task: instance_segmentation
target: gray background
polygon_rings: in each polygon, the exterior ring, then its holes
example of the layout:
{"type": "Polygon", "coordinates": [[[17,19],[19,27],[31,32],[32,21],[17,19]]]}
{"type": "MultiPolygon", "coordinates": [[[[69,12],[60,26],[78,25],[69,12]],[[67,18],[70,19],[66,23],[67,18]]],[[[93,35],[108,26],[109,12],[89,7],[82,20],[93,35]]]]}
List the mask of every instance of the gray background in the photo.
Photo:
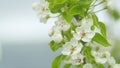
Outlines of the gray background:
{"type": "MultiPolygon", "coordinates": [[[[53,23],[53,19],[49,20],[48,24],[44,25],[44,24],[39,23],[39,21],[37,18],[36,13],[32,10],[31,6],[33,2],[40,1],[38,0],[0,0],[0,42],[2,46],[2,61],[0,64],[0,68],[50,68],[52,59],[54,58],[57,53],[52,52],[49,47],[48,43],[50,39],[48,35],[48,31],[51,27],[53,23]]],[[[100,12],[102,13],[98,13],[100,20],[104,21],[109,26],[107,27],[112,26],[111,30],[114,33],[115,37],[120,38],[119,34],[120,32],[120,25],[119,23],[113,24],[111,20],[107,19],[108,16],[105,16],[103,13],[105,12],[100,12]]],[[[119,3],[120,1],[118,0],[114,0],[113,2],[117,8],[118,10],[120,6],[119,3]]],[[[115,22],[120,22],[118,21],[117,21],[115,22]]]]}

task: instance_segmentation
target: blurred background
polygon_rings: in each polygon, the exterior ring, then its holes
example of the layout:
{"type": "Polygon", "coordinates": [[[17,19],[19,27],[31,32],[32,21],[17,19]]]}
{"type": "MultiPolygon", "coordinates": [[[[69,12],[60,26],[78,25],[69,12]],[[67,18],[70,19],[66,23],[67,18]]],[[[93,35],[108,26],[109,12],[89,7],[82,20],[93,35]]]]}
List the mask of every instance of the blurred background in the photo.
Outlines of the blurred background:
{"type": "MultiPolygon", "coordinates": [[[[0,50],[2,51],[2,55],[0,54],[0,60],[2,56],[2,59],[0,62],[0,68],[50,68],[52,60],[58,53],[55,53],[51,51],[48,44],[50,40],[50,36],[49,38],[48,33],[49,30],[52,26],[54,21],[52,19],[47,22],[49,23],[45,24],[39,23],[39,21],[36,14],[32,9],[32,4],[33,2],[37,2],[40,0],[0,0],[0,50]]],[[[105,15],[106,11],[101,11],[103,12],[97,13],[101,21],[105,22],[108,28],[108,32],[111,34],[112,38],[116,39],[117,41],[117,45],[119,44],[120,36],[120,20],[118,20],[116,21],[109,17],[109,15],[105,15]]],[[[120,0],[112,0],[113,5],[115,6],[117,10],[120,10],[120,4],[119,6],[120,0]]],[[[114,53],[115,56],[118,60],[120,56],[120,55],[117,50],[116,54],[114,53]]],[[[120,46],[117,47],[119,47],[118,49],[119,51],[120,46]]]]}

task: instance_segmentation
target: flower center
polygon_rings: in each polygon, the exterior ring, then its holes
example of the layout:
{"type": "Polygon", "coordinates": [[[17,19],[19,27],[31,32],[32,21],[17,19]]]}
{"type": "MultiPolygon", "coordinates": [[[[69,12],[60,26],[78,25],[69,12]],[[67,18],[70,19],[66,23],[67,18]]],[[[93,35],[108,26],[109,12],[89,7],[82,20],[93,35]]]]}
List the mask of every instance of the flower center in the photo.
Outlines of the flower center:
{"type": "Polygon", "coordinates": [[[70,48],[71,52],[73,52],[77,49],[75,48],[77,47],[73,46],[70,48]]]}
{"type": "Polygon", "coordinates": [[[85,34],[87,33],[83,32],[81,33],[82,37],[85,37],[87,35],[85,34]]]}
{"type": "Polygon", "coordinates": [[[80,63],[81,63],[81,59],[77,59],[77,62],[80,63]]]}

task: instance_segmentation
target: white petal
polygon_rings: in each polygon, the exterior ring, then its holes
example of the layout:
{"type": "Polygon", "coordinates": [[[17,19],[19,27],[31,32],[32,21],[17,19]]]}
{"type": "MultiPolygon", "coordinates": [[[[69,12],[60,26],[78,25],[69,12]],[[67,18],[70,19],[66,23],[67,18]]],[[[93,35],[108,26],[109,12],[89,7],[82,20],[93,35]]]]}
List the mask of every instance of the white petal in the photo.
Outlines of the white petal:
{"type": "Polygon", "coordinates": [[[91,40],[91,38],[89,38],[85,36],[85,37],[82,38],[82,41],[86,42],[90,42],[91,40]]]}
{"type": "Polygon", "coordinates": [[[93,68],[93,65],[88,63],[84,65],[83,68],[93,68]]]}
{"type": "Polygon", "coordinates": [[[115,68],[120,68],[120,64],[116,64],[112,67],[115,68]]]}
{"type": "Polygon", "coordinates": [[[71,60],[72,58],[72,64],[74,65],[78,65],[82,63],[83,63],[84,56],[82,54],[78,53],[79,54],[73,54],[71,60]]]}
{"type": "Polygon", "coordinates": [[[63,39],[61,34],[55,34],[52,36],[54,41],[58,43],[62,41],[62,39],[63,39]]]}
{"type": "Polygon", "coordinates": [[[108,62],[110,65],[114,65],[116,63],[114,58],[112,57],[111,56],[108,60],[108,62]]]}
{"type": "Polygon", "coordinates": [[[74,33],[73,35],[75,39],[80,40],[81,39],[81,35],[77,33],[74,33]]]}
{"type": "Polygon", "coordinates": [[[107,60],[108,59],[104,58],[97,57],[95,58],[97,63],[105,64],[107,61],[107,60]]]}
{"type": "Polygon", "coordinates": [[[95,32],[91,31],[91,32],[86,33],[86,36],[89,38],[93,38],[95,36],[95,32]]]}
{"type": "Polygon", "coordinates": [[[78,44],[78,47],[77,45],[75,52],[74,50],[73,54],[77,54],[81,52],[83,45],[82,44],[78,44]]]}
{"type": "Polygon", "coordinates": [[[77,40],[74,38],[72,38],[70,42],[72,46],[77,46],[78,44],[78,40],[77,40]]]}
{"type": "Polygon", "coordinates": [[[71,54],[70,47],[71,49],[71,44],[72,43],[68,42],[67,43],[66,42],[64,46],[63,44],[63,49],[62,54],[65,55],[70,55],[71,54]]]}
{"type": "Polygon", "coordinates": [[[35,2],[32,4],[32,8],[36,11],[39,11],[40,9],[39,5],[40,7],[40,3],[39,2],[35,2]]]}

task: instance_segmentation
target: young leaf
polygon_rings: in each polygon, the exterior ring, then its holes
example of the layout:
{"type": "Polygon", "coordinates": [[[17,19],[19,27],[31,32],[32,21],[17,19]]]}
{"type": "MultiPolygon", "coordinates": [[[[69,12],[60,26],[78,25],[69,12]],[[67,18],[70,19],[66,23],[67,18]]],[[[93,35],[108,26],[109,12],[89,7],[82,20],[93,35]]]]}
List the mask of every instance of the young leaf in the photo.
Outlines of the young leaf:
{"type": "Polygon", "coordinates": [[[81,15],[79,16],[84,17],[85,14],[83,13],[85,13],[84,8],[83,8],[78,5],[74,5],[76,6],[71,7],[69,11],[68,12],[69,14],[74,16],[75,15],[81,15]]]}
{"type": "Polygon", "coordinates": [[[64,60],[66,56],[62,55],[57,56],[53,61],[52,64],[52,68],[60,68],[60,67],[62,60],[64,60]]]}
{"type": "Polygon", "coordinates": [[[99,23],[99,27],[102,34],[106,39],[106,27],[104,23],[100,22],[99,23]]]}
{"type": "Polygon", "coordinates": [[[51,0],[48,0],[49,4],[49,8],[52,13],[60,13],[61,12],[61,8],[64,7],[67,0],[53,0],[55,1],[51,0]]]}
{"type": "Polygon", "coordinates": [[[96,33],[92,40],[93,41],[98,43],[106,47],[111,45],[109,43],[106,39],[107,38],[105,38],[101,35],[98,33],[96,33]]]}
{"type": "Polygon", "coordinates": [[[89,63],[94,63],[95,61],[94,57],[92,56],[91,51],[92,50],[91,46],[84,46],[83,49],[84,55],[85,53],[86,58],[89,63]]]}
{"type": "Polygon", "coordinates": [[[105,68],[104,65],[100,64],[96,64],[96,68],[105,68]]]}
{"type": "Polygon", "coordinates": [[[120,18],[120,14],[116,9],[112,10],[113,9],[108,9],[108,11],[112,17],[116,20],[118,20],[120,18]]]}
{"type": "Polygon", "coordinates": [[[63,13],[62,14],[63,18],[69,23],[70,23],[73,17],[74,16],[70,15],[66,12],[65,12],[63,13]]]}
{"type": "Polygon", "coordinates": [[[59,43],[54,42],[56,41],[51,41],[50,44],[50,49],[51,47],[52,51],[55,51],[58,50],[61,46],[62,48],[63,42],[59,43]]]}
{"type": "Polygon", "coordinates": [[[93,25],[97,27],[99,27],[98,20],[97,16],[93,13],[92,15],[93,21],[93,25]]]}
{"type": "Polygon", "coordinates": [[[80,0],[80,5],[84,7],[85,8],[91,7],[90,6],[90,4],[95,0],[80,0]]]}
{"type": "Polygon", "coordinates": [[[70,68],[71,66],[71,64],[65,64],[63,68],[70,68]]]}

